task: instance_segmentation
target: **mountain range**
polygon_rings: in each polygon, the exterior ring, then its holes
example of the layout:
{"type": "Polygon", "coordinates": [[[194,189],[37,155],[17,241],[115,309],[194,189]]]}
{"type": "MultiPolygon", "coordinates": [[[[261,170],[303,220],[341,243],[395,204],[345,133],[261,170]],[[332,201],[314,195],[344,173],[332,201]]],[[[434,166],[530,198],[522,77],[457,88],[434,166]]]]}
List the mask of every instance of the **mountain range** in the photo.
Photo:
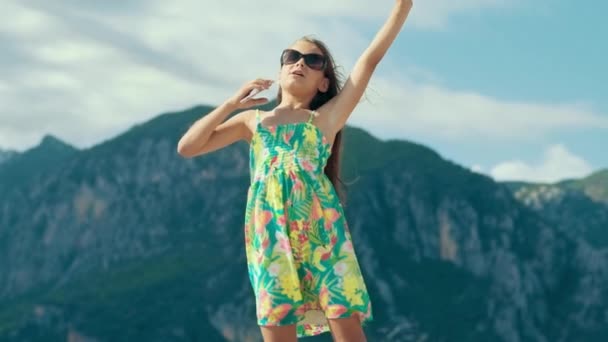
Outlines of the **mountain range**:
{"type": "MultiPolygon", "coordinates": [[[[0,150],[0,341],[262,341],[255,320],[255,305],[245,262],[243,227],[245,200],[249,180],[248,145],[242,141],[207,155],[186,159],[176,153],[177,141],[194,121],[214,109],[208,106],[198,106],[181,111],[164,113],[92,147],[82,150],[47,134],[38,146],[23,152],[0,150]]],[[[585,178],[549,184],[498,181],[452,162],[426,146],[405,140],[380,140],[359,127],[344,127],[342,177],[348,185],[345,209],[357,254],[371,296],[375,320],[365,328],[369,341],[607,341],[608,335],[608,170],[601,170],[585,178]]],[[[307,341],[331,341],[329,333],[307,341]]]]}

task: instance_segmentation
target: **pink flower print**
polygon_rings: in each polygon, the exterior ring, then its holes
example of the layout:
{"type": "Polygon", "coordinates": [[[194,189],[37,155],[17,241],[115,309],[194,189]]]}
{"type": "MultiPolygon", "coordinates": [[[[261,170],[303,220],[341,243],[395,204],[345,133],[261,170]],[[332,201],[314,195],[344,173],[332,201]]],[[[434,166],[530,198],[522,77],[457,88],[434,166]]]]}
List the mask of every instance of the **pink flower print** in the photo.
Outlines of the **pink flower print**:
{"type": "Polygon", "coordinates": [[[289,144],[289,142],[291,139],[293,135],[293,131],[287,131],[287,132],[283,134],[283,139],[286,144],[289,144]]]}
{"type": "Polygon", "coordinates": [[[333,226],[334,222],[336,222],[340,217],[340,215],[337,210],[333,208],[329,208],[324,210],[324,214],[325,228],[327,230],[331,230],[333,226]]]}
{"type": "Polygon", "coordinates": [[[291,180],[295,182],[297,179],[297,177],[294,171],[293,170],[289,170],[289,175],[291,180]]]}
{"type": "Polygon", "coordinates": [[[265,256],[263,251],[255,251],[255,257],[256,263],[257,265],[261,265],[263,261],[265,256]]]}
{"type": "Polygon", "coordinates": [[[322,330],[321,326],[317,325],[315,326],[314,326],[313,330],[313,334],[319,334],[323,332],[323,328],[322,330]]]}
{"type": "Polygon", "coordinates": [[[312,172],[314,170],[314,166],[306,159],[301,158],[301,159],[300,163],[305,170],[309,172],[312,172]]]}
{"type": "Polygon", "coordinates": [[[329,294],[327,286],[323,285],[321,288],[319,295],[319,302],[321,309],[325,311],[329,302],[329,294]]]}
{"type": "Polygon", "coordinates": [[[343,262],[339,262],[334,265],[334,273],[339,276],[344,276],[347,270],[347,267],[345,263],[343,262]]]}
{"type": "Polygon", "coordinates": [[[306,273],[304,277],[303,278],[304,281],[312,281],[313,279],[313,278],[312,274],[310,270],[306,269],[306,273]]]}
{"type": "Polygon", "coordinates": [[[295,232],[297,232],[299,230],[298,221],[296,220],[290,222],[290,231],[295,232]]]}
{"type": "Polygon", "coordinates": [[[257,310],[259,315],[258,318],[264,314],[270,307],[271,303],[267,290],[263,288],[259,290],[259,301],[257,301],[257,310]]]}
{"type": "Polygon", "coordinates": [[[326,311],[326,314],[328,318],[337,318],[341,316],[343,314],[347,312],[347,308],[344,306],[339,304],[335,304],[333,305],[329,305],[326,311]]]}
{"type": "Polygon", "coordinates": [[[306,232],[310,231],[311,227],[310,221],[306,220],[302,223],[302,230],[306,232]]]}
{"type": "Polygon", "coordinates": [[[352,242],[349,241],[345,241],[342,245],[341,250],[343,253],[352,253],[353,251],[353,247],[352,242]]]}
{"type": "Polygon", "coordinates": [[[275,235],[279,248],[285,252],[290,253],[291,253],[291,246],[287,236],[282,233],[278,231],[277,231],[275,235]]]}
{"type": "Polygon", "coordinates": [[[330,245],[331,243],[332,248],[336,245],[337,241],[337,234],[336,236],[335,234],[331,236],[330,245]]]}
{"type": "Polygon", "coordinates": [[[320,203],[319,199],[317,195],[313,193],[312,198],[311,218],[316,221],[321,218],[323,214],[323,210],[320,203]]]}
{"type": "Polygon", "coordinates": [[[293,193],[296,193],[301,191],[304,187],[304,185],[300,178],[296,178],[294,182],[293,188],[292,188],[293,193]]]}
{"type": "Polygon", "coordinates": [[[275,164],[278,158],[279,157],[275,155],[275,156],[272,157],[269,165],[272,166],[275,164]]]}
{"type": "Polygon", "coordinates": [[[305,233],[301,233],[298,235],[298,239],[301,244],[306,243],[308,241],[308,237],[305,233]]]}
{"type": "Polygon", "coordinates": [[[272,218],[272,212],[267,210],[263,210],[256,213],[255,212],[255,217],[253,222],[255,223],[256,233],[257,234],[262,234],[266,229],[266,227],[271,220],[272,218]]]}
{"type": "Polygon", "coordinates": [[[278,276],[278,275],[280,272],[280,267],[279,263],[275,262],[274,262],[269,266],[268,270],[269,274],[274,277],[278,276]]]}
{"type": "Polygon", "coordinates": [[[281,226],[285,226],[286,224],[286,219],[287,221],[286,215],[282,215],[277,218],[277,223],[281,226]]]}

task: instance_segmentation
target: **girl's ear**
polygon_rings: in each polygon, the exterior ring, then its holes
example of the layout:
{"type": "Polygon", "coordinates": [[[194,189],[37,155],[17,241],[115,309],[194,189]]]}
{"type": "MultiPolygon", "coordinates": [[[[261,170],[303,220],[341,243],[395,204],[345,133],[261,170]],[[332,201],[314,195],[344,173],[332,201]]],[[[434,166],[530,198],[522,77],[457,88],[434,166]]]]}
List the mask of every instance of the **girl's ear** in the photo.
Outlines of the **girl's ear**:
{"type": "Polygon", "coordinates": [[[329,80],[326,76],[321,82],[318,88],[319,91],[323,93],[327,92],[329,87],[329,80]]]}

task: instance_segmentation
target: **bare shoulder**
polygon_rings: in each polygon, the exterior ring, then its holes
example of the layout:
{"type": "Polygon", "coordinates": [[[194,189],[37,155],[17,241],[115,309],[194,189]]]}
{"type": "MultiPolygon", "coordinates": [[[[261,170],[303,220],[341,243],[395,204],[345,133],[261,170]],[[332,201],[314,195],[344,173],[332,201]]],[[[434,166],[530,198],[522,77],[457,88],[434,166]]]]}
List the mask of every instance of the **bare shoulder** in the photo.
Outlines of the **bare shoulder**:
{"type": "Polygon", "coordinates": [[[317,126],[324,132],[327,132],[327,136],[333,136],[342,128],[339,124],[339,120],[337,120],[336,113],[332,112],[331,106],[322,106],[316,110],[314,121],[317,126]]]}

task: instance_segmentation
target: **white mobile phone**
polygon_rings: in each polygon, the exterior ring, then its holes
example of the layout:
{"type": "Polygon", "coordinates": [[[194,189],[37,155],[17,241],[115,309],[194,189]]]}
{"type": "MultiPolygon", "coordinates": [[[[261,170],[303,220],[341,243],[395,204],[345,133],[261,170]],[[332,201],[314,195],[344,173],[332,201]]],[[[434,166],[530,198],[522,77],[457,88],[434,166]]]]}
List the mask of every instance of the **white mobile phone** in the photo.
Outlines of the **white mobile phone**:
{"type": "Polygon", "coordinates": [[[250,92],[246,97],[241,100],[240,99],[240,103],[243,103],[251,99],[256,95],[262,91],[264,90],[256,88],[255,88],[250,91],[250,92]]]}

